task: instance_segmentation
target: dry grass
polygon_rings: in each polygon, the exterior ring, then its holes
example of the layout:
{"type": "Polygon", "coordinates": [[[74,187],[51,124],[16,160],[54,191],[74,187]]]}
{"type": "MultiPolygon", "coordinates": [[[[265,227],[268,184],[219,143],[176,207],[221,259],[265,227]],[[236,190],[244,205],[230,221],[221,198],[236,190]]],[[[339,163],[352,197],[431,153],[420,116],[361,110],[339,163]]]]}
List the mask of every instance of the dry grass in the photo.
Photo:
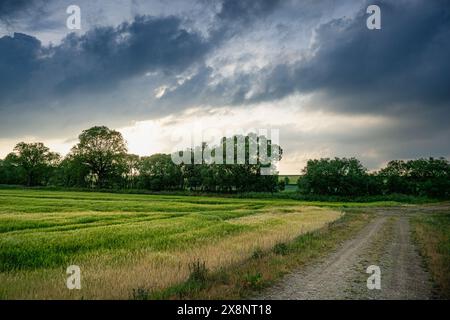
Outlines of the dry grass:
{"type": "Polygon", "coordinates": [[[431,274],[436,287],[436,292],[439,298],[450,299],[450,213],[446,212],[431,214],[423,214],[416,217],[412,220],[414,235],[419,245],[420,252],[425,258],[427,266],[431,274]]]}
{"type": "Polygon", "coordinates": [[[154,292],[186,281],[189,276],[189,263],[196,261],[204,261],[208,269],[214,272],[222,268],[238,264],[249,259],[256,250],[268,251],[278,243],[291,241],[301,234],[321,228],[340,217],[343,213],[333,210],[310,207],[289,207],[275,208],[251,215],[230,219],[226,223],[241,226],[252,226],[243,232],[229,234],[225,233],[194,246],[188,246],[182,250],[176,249],[161,251],[116,249],[113,255],[106,251],[102,254],[97,252],[93,255],[84,257],[78,264],[81,268],[82,276],[82,290],[68,290],[65,286],[66,275],[63,267],[49,268],[40,268],[36,270],[7,271],[0,274],[0,297],[10,299],[126,299],[130,298],[134,289],[142,288],[154,292]]]}
{"type": "Polygon", "coordinates": [[[266,252],[260,252],[238,264],[224,267],[209,275],[208,281],[199,287],[193,287],[188,283],[170,288],[159,294],[152,296],[157,298],[174,299],[246,299],[258,296],[260,291],[267,287],[272,285],[285,274],[306,264],[312,263],[336,248],[341,243],[354,235],[370,222],[373,216],[365,213],[347,213],[339,219],[319,229],[299,235],[290,242],[281,243],[284,250],[276,250],[276,247],[266,252]]]}

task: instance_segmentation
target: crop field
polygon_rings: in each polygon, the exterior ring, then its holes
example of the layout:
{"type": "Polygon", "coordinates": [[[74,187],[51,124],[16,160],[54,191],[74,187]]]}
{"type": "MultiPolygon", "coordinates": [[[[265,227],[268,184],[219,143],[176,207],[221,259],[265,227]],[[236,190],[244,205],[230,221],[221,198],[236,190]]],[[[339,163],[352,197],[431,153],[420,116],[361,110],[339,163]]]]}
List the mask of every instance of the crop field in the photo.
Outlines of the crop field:
{"type": "Polygon", "coordinates": [[[203,262],[210,271],[237,264],[250,257],[258,250],[269,250],[279,243],[289,241],[304,233],[321,228],[343,215],[339,210],[328,207],[309,206],[297,201],[274,199],[249,199],[156,195],[132,195],[84,192],[69,192],[11,189],[0,189],[0,299],[7,299],[93,299],[130,299],[135,291],[142,289],[158,291],[185,281],[190,275],[192,262],[203,262]],[[81,271],[81,290],[69,290],[66,286],[66,268],[70,265],[78,265],[81,271]]]}

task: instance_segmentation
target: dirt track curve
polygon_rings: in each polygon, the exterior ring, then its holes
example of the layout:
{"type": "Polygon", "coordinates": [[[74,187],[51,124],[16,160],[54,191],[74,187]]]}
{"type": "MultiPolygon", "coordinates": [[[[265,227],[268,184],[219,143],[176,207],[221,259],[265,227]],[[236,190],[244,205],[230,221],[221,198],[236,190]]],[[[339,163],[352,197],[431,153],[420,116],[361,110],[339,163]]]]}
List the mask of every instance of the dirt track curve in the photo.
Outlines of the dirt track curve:
{"type": "Polygon", "coordinates": [[[429,275],[424,268],[422,259],[419,255],[411,238],[409,220],[410,214],[414,214],[414,209],[385,208],[376,210],[376,217],[352,239],[346,241],[335,251],[317,263],[311,264],[286,276],[278,283],[261,294],[257,299],[410,299],[432,299],[432,287],[429,275]],[[379,266],[381,271],[381,290],[367,288],[367,279],[370,275],[365,271],[369,265],[379,266]]]}

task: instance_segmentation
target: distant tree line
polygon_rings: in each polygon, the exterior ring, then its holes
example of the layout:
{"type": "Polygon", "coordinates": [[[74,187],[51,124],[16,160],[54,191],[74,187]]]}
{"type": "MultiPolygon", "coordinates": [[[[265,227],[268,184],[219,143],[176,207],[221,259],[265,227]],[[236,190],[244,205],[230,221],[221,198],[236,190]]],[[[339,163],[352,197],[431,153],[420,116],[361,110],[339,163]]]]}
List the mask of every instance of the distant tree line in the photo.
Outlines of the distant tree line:
{"type": "Polygon", "coordinates": [[[397,160],[390,161],[386,166],[378,171],[370,173],[356,158],[324,158],[316,160],[309,160],[298,181],[298,186],[301,193],[317,195],[352,196],[402,194],[440,198],[448,198],[450,194],[450,162],[444,158],[434,158],[403,161],[397,160]]]}
{"type": "MultiPolygon", "coordinates": [[[[276,171],[271,175],[261,175],[261,169],[268,166],[260,161],[260,154],[253,155],[249,152],[250,144],[265,138],[252,134],[221,139],[219,149],[215,149],[210,153],[214,158],[216,150],[227,150],[227,146],[232,146],[235,164],[212,164],[202,158],[199,162],[195,155],[210,147],[205,143],[194,148],[178,152],[179,155],[186,155],[189,160],[178,164],[174,163],[170,154],[159,154],[143,157],[127,153],[127,147],[121,133],[102,126],[84,130],[79,136],[79,141],[64,158],[50,150],[41,143],[18,143],[10,154],[0,161],[0,184],[7,184],[33,186],[53,186],[83,188],[114,189],[144,189],[154,191],[177,190],[186,190],[212,192],[274,192],[282,190],[287,181],[279,181],[276,171]],[[238,141],[244,141],[245,161],[237,165],[238,141]]],[[[303,194],[338,196],[355,196],[401,194],[434,197],[450,197],[450,163],[444,158],[433,158],[404,161],[400,160],[390,161],[385,168],[375,172],[370,172],[355,158],[324,158],[308,161],[298,181],[299,192],[303,194]]],[[[283,150],[279,148],[280,152],[276,160],[281,160],[283,150]]],[[[269,139],[267,153],[273,150],[269,139]]],[[[222,161],[226,163],[224,152],[222,161]]]]}
{"type": "MultiPolygon", "coordinates": [[[[108,189],[145,189],[154,191],[173,190],[185,190],[219,192],[274,192],[283,188],[284,184],[279,182],[277,174],[269,175],[261,175],[261,168],[268,166],[259,161],[259,153],[254,160],[249,152],[251,139],[258,141],[265,138],[250,134],[244,137],[240,136],[240,141],[244,141],[245,162],[238,164],[211,164],[204,159],[177,164],[173,162],[170,154],[156,154],[146,157],[141,157],[128,153],[125,141],[120,133],[103,126],[86,129],[79,136],[79,142],[73,147],[68,155],[63,158],[58,154],[51,151],[41,143],[18,143],[12,153],[8,154],[4,160],[0,160],[0,184],[10,184],[32,186],[51,186],[108,189]]],[[[234,157],[237,158],[238,137],[222,138],[219,146],[222,150],[226,149],[227,144],[233,144],[235,152],[234,157]]],[[[178,152],[193,160],[196,152],[203,152],[208,145],[204,143],[196,148],[178,152]]],[[[267,151],[270,155],[271,149],[270,140],[265,140],[270,143],[267,151]]],[[[215,148],[210,154],[215,157],[215,148]]],[[[282,160],[280,151],[278,160],[282,160]]],[[[223,163],[227,162],[223,154],[223,163]]]]}

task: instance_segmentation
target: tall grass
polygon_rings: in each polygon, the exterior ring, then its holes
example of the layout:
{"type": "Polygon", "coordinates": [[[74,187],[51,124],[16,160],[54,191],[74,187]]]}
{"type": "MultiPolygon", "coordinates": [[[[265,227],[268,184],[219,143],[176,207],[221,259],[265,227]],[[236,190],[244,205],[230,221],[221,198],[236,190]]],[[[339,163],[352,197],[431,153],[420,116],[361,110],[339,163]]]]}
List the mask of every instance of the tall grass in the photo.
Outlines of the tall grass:
{"type": "Polygon", "coordinates": [[[342,216],[339,211],[323,208],[299,206],[298,202],[289,200],[249,199],[176,196],[93,193],[10,189],[0,191],[0,298],[128,298],[134,294],[137,298],[144,298],[148,292],[163,289],[186,281],[192,273],[189,267],[193,261],[201,261],[212,272],[229,265],[237,264],[251,256],[258,247],[265,252],[280,243],[289,242],[301,234],[318,229],[342,216]],[[72,264],[79,265],[82,272],[82,290],[69,291],[65,285],[65,268],[72,264]]]}
{"type": "Polygon", "coordinates": [[[419,249],[421,253],[425,258],[427,266],[437,287],[436,288],[437,295],[441,298],[450,299],[450,212],[440,212],[442,213],[425,214],[417,215],[412,219],[413,233],[419,245],[419,249]]]}

